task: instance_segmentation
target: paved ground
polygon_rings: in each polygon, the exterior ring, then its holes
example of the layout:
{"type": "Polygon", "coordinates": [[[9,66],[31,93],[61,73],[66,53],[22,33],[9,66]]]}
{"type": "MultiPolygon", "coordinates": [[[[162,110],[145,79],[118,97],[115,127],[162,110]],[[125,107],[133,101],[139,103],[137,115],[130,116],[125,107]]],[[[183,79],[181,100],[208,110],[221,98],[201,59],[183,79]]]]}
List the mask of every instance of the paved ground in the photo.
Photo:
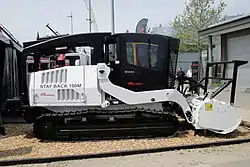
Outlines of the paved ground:
{"type": "MultiPolygon", "coordinates": [[[[237,107],[239,107],[246,110],[250,110],[250,93],[248,93],[237,91],[235,97],[235,104],[233,104],[237,107]]],[[[229,102],[230,94],[231,92],[226,90],[224,91],[217,96],[216,99],[221,100],[227,102],[229,102]]]]}
{"type": "MultiPolygon", "coordinates": [[[[248,121],[250,121],[250,93],[240,92],[238,91],[237,93],[236,91],[235,102],[234,106],[239,108],[237,109],[239,109],[242,116],[242,119],[248,121]]],[[[230,91],[224,91],[218,95],[215,99],[221,100],[222,101],[229,102],[230,96],[230,91]]]]}
{"type": "Polygon", "coordinates": [[[175,151],[169,152],[150,154],[134,156],[121,157],[97,159],[82,160],[74,161],[69,161],[46,164],[32,165],[23,165],[19,167],[32,167],[30,166],[39,167],[82,167],[80,166],[89,167],[96,167],[100,166],[105,167],[153,167],[151,166],[158,167],[218,167],[223,167],[221,166],[230,167],[249,167],[250,163],[250,144],[241,144],[243,145],[238,145],[222,147],[215,147],[204,149],[175,151]]]}

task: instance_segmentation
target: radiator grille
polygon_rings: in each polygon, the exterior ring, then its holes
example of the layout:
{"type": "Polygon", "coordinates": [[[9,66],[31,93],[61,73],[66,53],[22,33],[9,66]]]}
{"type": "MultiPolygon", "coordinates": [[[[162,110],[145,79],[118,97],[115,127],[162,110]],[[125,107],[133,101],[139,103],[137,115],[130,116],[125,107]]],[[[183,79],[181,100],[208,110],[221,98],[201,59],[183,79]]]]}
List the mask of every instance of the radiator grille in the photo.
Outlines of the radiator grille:
{"type": "Polygon", "coordinates": [[[42,73],[42,81],[41,79],[42,84],[50,84],[55,83],[55,84],[59,83],[57,84],[62,83],[66,83],[67,81],[67,69],[62,69],[58,70],[47,72],[42,73]]]}
{"type": "Polygon", "coordinates": [[[80,101],[81,99],[80,94],[72,89],[59,89],[57,93],[58,93],[58,101],[80,101]]]}

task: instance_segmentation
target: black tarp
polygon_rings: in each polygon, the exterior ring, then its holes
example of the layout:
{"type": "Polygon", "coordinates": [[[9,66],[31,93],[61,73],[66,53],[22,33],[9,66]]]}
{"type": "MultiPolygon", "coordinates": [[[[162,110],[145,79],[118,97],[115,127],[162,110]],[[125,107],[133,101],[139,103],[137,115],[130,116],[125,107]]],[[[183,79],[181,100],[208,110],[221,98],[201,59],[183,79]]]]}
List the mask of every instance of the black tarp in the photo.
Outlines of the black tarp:
{"type": "Polygon", "coordinates": [[[21,86],[22,85],[21,80],[22,77],[20,67],[21,63],[21,56],[22,48],[14,44],[15,43],[6,37],[0,32],[0,110],[2,110],[7,99],[11,99],[15,97],[19,97],[20,96],[21,86]]]}

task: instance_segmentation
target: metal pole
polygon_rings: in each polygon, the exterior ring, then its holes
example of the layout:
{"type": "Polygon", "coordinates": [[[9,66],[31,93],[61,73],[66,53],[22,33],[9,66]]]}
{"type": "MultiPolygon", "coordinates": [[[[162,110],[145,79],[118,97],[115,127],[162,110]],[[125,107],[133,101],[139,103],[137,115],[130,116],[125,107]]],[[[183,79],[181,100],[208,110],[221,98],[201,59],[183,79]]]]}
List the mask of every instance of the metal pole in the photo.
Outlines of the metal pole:
{"type": "Polygon", "coordinates": [[[73,15],[71,11],[71,32],[73,35],[73,15]]]}
{"type": "MultiPolygon", "coordinates": [[[[209,38],[209,48],[208,61],[211,62],[212,62],[213,52],[213,42],[211,34],[208,38],[209,38]]],[[[212,77],[212,72],[213,68],[209,69],[209,77],[212,77]]],[[[208,81],[208,85],[211,86],[212,86],[213,80],[214,79],[212,79],[208,81]]]]}
{"type": "Polygon", "coordinates": [[[111,20],[112,34],[116,33],[115,32],[115,20],[114,7],[114,0],[111,0],[111,20]]]}
{"type": "Polygon", "coordinates": [[[91,16],[92,18],[91,13],[92,9],[91,0],[89,0],[89,31],[91,34],[92,30],[92,24],[91,26],[92,22],[92,20],[91,16]]]}
{"type": "Polygon", "coordinates": [[[73,15],[71,11],[71,15],[67,17],[70,17],[71,25],[71,34],[73,34],[73,15]]]}
{"type": "MultiPolygon", "coordinates": [[[[115,34],[115,19],[114,4],[114,0],[111,0],[111,26],[112,32],[110,33],[115,34]]],[[[112,48],[111,48],[113,55],[117,61],[117,57],[115,45],[112,45],[112,48]]]]}

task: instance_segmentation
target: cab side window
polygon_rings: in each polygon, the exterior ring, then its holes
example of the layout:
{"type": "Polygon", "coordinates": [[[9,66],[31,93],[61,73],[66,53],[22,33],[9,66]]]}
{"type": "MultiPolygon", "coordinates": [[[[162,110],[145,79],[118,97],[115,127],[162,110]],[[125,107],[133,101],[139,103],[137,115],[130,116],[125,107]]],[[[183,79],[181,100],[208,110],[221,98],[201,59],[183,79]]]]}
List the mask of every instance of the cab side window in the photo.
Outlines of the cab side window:
{"type": "Polygon", "coordinates": [[[127,54],[127,62],[130,64],[136,64],[136,62],[134,62],[134,52],[133,48],[134,50],[133,45],[132,43],[127,43],[127,49],[126,47],[127,51],[126,50],[127,54]]]}
{"type": "Polygon", "coordinates": [[[130,64],[139,66],[147,68],[156,68],[157,63],[157,59],[158,45],[147,43],[143,43],[129,42],[131,43],[127,43],[127,62],[130,64]]]}

